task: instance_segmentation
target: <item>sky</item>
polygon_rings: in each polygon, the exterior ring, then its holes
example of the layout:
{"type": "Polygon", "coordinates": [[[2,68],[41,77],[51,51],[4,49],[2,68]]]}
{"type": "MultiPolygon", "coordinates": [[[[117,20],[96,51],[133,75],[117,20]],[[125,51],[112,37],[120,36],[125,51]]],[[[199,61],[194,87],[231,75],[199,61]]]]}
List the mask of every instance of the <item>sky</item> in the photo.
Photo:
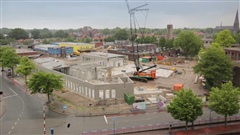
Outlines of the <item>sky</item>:
{"type": "MultiPolygon", "coordinates": [[[[0,12],[1,14],[0,23],[1,28],[5,27],[10,28],[16,28],[31,29],[36,28],[40,29],[44,28],[55,29],[74,29],[81,28],[85,26],[88,26],[99,29],[120,27],[121,28],[130,28],[130,16],[128,12],[127,4],[125,0],[0,0],[1,8],[0,12]]],[[[173,24],[173,28],[203,28],[219,26],[222,22],[222,25],[232,26],[233,24],[236,13],[240,6],[240,0],[128,0],[128,3],[131,9],[146,4],[149,4],[141,9],[149,9],[142,11],[135,11],[135,24],[140,27],[153,28],[166,28],[167,24],[173,24]]]]}

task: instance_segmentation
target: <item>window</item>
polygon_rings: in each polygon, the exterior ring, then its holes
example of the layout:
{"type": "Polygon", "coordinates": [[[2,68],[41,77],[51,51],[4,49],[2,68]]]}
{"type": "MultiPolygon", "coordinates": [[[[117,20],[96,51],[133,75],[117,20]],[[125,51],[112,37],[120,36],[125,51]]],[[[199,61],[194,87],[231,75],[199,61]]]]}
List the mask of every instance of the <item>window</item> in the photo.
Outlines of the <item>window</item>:
{"type": "Polygon", "coordinates": [[[110,91],[109,90],[105,90],[105,98],[110,98],[110,91]]]}
{"type": "Polygon", "coordinates": [[[112,89],[111,92],[112,98],[116,98],[116,90],[112,89]]]}

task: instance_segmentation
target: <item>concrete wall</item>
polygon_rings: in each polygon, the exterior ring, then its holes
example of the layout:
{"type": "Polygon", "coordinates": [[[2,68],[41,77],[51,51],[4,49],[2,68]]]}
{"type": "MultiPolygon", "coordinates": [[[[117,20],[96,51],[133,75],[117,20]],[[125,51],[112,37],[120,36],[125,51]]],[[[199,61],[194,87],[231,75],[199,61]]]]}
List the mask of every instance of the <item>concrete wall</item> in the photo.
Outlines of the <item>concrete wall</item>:
{"type": "Polygon", "coordinates": [[[47,69],[41,66],[42,65],[37,65],[39,70],[53,73],[57,75],[62,75],[64,80],[64,87],[70,90],[71,91],[89,98],[95,100],[110,98],[124,98],[124,93],[128,93],[133,94],[134,86],[133,82],[127,77],[125,78],[120,78],[123,83],[119,83],[113,84],[115,83],[107,84],[94,84],[90,83],[87,81],[79,79],[75,77],[64,74],[53,70],[47,69]]]}

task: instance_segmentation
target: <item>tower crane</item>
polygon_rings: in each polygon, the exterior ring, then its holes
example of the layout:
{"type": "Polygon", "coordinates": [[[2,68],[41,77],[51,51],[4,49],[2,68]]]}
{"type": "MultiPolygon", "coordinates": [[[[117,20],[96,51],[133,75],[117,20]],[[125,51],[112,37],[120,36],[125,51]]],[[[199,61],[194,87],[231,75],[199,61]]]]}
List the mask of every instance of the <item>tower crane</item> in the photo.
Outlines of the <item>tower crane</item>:
{"type": "MultiPolygon", "coordinates": [[[[135,51],[134,42],[134,38],[135,38],[137,34],[136,23],[135,12],[140,11],[146,11],[150,10],[146,8],[142,8],[148,5],[147,3],[144,4],[131,9],[129,5],[128,0],[125,0],[127,5],[129,16],[130,14],[130,31],[131,37],[130,37],[133,53],[134,62],[136,69],[135,73],[134,71],[134,76],[130,77],[133,80],[145,82],[148,82],[148,79],[155,79],[156,77],[156,70],[152,70],[149,72],[143,72],[145,71],[152,68],[156,67],[156,66],[155,62],[154,65],[149,67],[145,69],[139,70],[141,69],[140,66],[141,66],[139,60],[138,44],[136,42],[137,47],[135,51]],[[135,57],[135,52],[137,53],[135,57]],[[133,28],[134,26],[134,30],[133,32],[133,28]]],[[[141,32],[143,38],[143,30],[142,32],[140,26],[139,29],[141,32]]]]}

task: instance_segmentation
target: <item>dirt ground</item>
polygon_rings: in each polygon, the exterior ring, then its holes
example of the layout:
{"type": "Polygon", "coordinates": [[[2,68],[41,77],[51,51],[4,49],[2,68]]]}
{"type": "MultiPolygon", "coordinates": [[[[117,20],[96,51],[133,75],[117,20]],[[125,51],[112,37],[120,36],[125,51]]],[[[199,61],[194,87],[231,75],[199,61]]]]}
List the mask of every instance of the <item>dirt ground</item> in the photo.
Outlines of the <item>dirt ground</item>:
{"type": "MultiPolygon", "coordinates": [[[[132,105],[128,105],[123,99],[111,99],[105,100],[95,101],[86,97],[82,96],[68,90],[69,89],[65,89],[63,90],[54,92],[52,98],[52,102],[49,107],[53,110],[59,113],[68,114],[79,116],[101,115],[106,114],[129,113],[131,112],[132,105]],[[67,106],[67,109],[63,109],[63,106],[67,106]]],[[[182,83],[184,86],[184,88],[190,88],[198,95],[202,95],[207,92],[203,89],[203,88],[200,83],[194,83],[196,76],[193,72],[192,68],[196,63],[196,61],[189,61],[188,63],[184,63],[173,65],[159,65],[158,63],[157,67],[170,69],[174,67],[183,74],[174,74],[167,78],[160,77],[154,80],[147,83],[140,82],[134,81],[135,87],[141,87],[145,89],[146,90],[150,89],[163,88],[169,89],[173,91],[173,87],[175,83],[182,83]]],[[[16,77],[14,78],[24,86],[22,87],[26,89],[26,87],[23,77],[16,77]]],[[[150,110],[156,109],[157,110],[158,108],[156,104],[149,104],[151,105],[147,105],[147,109],[150,110]]],[[[41,96],[46,99],[46,95],[39,95],[41,96]]]]}

